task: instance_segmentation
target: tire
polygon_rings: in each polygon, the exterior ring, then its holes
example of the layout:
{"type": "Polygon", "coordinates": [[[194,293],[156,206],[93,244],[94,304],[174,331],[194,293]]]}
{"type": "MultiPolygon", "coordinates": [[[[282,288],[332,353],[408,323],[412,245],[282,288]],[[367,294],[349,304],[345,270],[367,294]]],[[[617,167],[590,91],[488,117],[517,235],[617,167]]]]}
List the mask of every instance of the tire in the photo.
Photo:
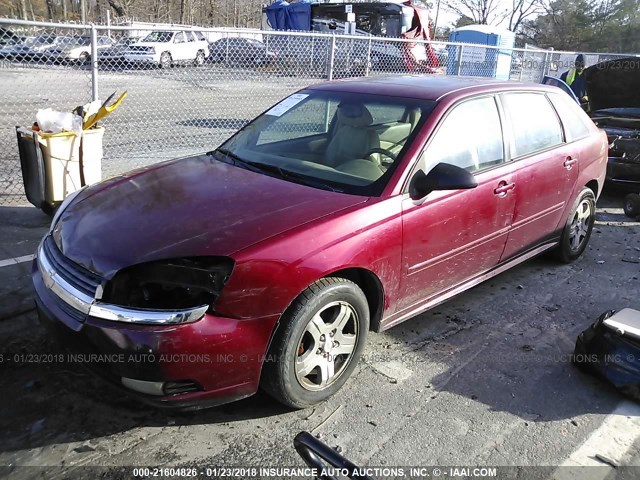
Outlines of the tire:
{"type": "Polygon", "coordinates": [[[165,69],[167,69],[171,67],[173,62],[172,61],[172,57],[170,53],[168,52],[163,52],[160,57],[160,61],[159,64],[160,68],[165,69]]]}
{"type": "Polygon", "coordinates": [[[592,231],[595,219],[595,196],[593,191],[585,186],[580,192],[569,215],[561,236],[560,242],[554,251],[555,258],[564,263],[569,263],[580,257],[584,251],[589,241],[592,231]]]}
{"type": "Polygon", "coordinates": [[[369,309],[365,295],[355,283],[342,278],[332,277],[320,279],[310,286],[295,300],[278,324],[262,372],[261,387],[274,398],[285,405],[295,408],[306,408],[326,400],[339,390],[354,370],[366,341],[366,336],[369,329],[369,309]]]}
{"type": "Polygon", "coordinates": [[[198,51],[195,58],[194,63],[195,66],[202,66],[205,62],[205,57],[204,52],[200,50],[201,51],[198,51]]]}
{"type": "Polygon", "coordinates": [[[84,52],[79,56],[78,61],[78,63],[81,65],[86,65],[90,63],[90,55],[84,52]]]}
{"type": "Polygon", "coordinates": [[[635,218],[640,216],[640,194],[630,193],[625,198],[623,207],[625,215],[631,218],[635,218]]]}

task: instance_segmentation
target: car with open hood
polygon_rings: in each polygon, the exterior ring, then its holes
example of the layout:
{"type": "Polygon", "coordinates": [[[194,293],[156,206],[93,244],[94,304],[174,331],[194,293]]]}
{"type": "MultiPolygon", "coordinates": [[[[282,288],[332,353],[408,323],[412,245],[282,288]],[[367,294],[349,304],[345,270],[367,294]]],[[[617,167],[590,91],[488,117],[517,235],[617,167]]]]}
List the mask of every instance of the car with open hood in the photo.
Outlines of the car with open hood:
{"type": "Polygon", "coordinates": [[[596,125],[607,133],[609,141],[609,156],[607,176],[607,182],[618,187],[640,193],[640,57],[627,57],[602,62],[585,69],[585,77],[589,107],[589,114],[596,125]]]}
{"type": "Polygon", "coordinates": [[[548,250],[564,263],[578,259],[586,249],[595,219],[595,203],[604,183],[608,140],[577,104],[555,87],[484,79],[423,76],[388,76],[321,83],[292,94],[256,118],[219,147],[207,153],[161,163],[127,173],[77,191],[61,205],[37,251],[32,271],[40,320],[76,355],[75,359],[129,393],[155,405],[186,408],[220,404],[254,394],[260,386],[283,404],[298,408],[317,404],[337,392],[356,368],[369,330],[382,331],[425,311],[499,273],[548,250]]]}

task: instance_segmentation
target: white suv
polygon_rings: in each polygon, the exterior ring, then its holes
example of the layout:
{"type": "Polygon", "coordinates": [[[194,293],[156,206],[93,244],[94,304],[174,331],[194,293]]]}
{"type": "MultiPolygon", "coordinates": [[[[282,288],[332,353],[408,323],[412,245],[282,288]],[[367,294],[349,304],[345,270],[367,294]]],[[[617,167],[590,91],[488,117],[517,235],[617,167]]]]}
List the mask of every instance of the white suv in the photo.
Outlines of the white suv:
{"type": "Polygon", "coordinates": [[[130,46],[125,53],[125,61],[155,64],[163,68],[168,68],[175,64],[182,63],[191,63],[198,66],[204,64],[206,58],[209,54],[209,46],[206,38],[202,32],[196,31],[153,31],[140,41],[130,46]]]}

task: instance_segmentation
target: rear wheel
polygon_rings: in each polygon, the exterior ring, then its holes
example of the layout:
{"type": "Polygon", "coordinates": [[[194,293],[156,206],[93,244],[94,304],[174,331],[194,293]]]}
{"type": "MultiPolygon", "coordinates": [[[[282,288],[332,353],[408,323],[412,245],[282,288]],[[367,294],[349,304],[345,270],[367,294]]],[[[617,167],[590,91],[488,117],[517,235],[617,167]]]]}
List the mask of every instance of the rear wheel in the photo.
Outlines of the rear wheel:
{"type": "Polygon", "coordinates": [[[556,248],[555,253],[556,258],[565,263],[569,263],[580,257],[584,251],[589,241],[595,220],[595,196],[592,190],[585,186],[579,194],[569,215],[565,226],[561,236],[560,243],[556,248]]]}
{"type": "Polygon", "coordinates": [[[79,56],[78,61],[78,63],[81,65],[85,65],[90,63],[90,56],[88,53],[84,52],[79,56]]]}
{"type": "Polygon", "coordinates": [[[625,215],[631,218],[635,218],[640,216],[640,194],[631,193],[626,196],[623,207],[625,215]]]}
{"type": "Polygon", "coordinates": [[[261,386],[273,397],[285,405],[296,408],[305,408],[326,400],[341,388],[355,368],[364,345],[369,327],[369,310],[365,295],[355,283],[341,278],[325,278],[319,280],[306,289],[294,302],[289,310],[280,321],[270,348],[268,358],[264,365],[261,386]]]}

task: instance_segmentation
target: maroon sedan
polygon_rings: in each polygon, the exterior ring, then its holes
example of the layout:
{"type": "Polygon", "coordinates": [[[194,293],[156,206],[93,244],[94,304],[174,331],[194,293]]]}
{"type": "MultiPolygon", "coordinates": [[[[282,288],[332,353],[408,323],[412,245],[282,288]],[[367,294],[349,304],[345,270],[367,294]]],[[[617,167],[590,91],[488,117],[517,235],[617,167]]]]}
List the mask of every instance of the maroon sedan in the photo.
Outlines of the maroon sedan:
{"type": "Polygon", "coordinates": [[[550,249],[563,262],[573,261],[584,252],[594,223],[595,203],[603,185],[607,158],[607,137],[565,93],[554,87],[476,79],[405,76],[331,82],[304,89],[266,111],[213,152],[162,163],[90,186],[64,201],[38,250],[32,273],[40,316],[80,362],[142,399],[155,404],[185,408],[219,404],[252,395],[259,386],[290,407],[304,407],[321,402],[336,392],[354,370],[369,330],[382,331],[424,311],[505,270],[550,249]]]}

